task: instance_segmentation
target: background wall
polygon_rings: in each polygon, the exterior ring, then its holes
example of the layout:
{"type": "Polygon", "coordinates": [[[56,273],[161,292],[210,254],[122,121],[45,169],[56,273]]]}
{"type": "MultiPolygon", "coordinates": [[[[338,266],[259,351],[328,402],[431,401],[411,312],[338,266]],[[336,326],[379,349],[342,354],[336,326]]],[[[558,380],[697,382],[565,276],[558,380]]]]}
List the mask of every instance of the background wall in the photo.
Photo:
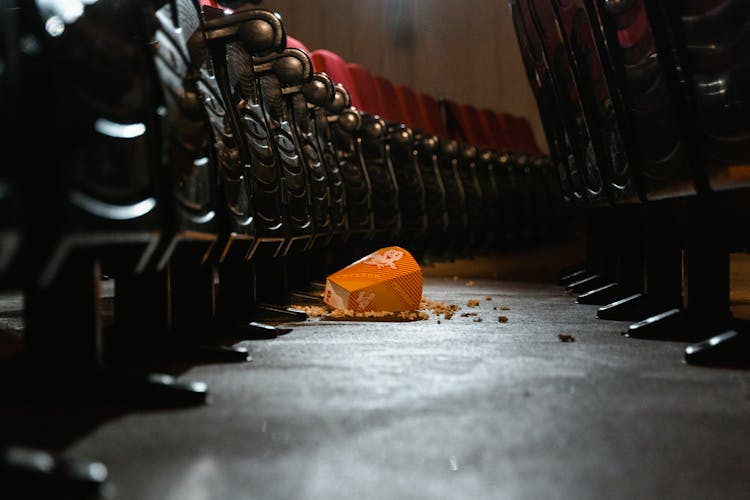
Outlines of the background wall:
{"type": "Polygon", "coordinates": [[[260,6],[280,13],[290,35],[300,40],[311,50],[322,48],[334,51],[350,62],[360,63],[374,73],[385,76],[393,81],[433,95],[528,117],[540,146],[547,148],[535,102],[526,77],[506,0],[264,0],[260,6]]]}

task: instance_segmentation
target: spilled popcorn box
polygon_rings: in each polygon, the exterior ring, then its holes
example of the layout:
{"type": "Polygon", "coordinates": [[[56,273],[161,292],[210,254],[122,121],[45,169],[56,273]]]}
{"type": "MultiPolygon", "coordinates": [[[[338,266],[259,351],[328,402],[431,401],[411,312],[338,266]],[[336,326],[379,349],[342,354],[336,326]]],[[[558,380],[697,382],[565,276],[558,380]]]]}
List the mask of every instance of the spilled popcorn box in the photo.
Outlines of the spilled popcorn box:
{"type": "Polygon", "coordinates": [[[422,295],[423,278],[420,266],[408,251],[398,246],[391,246],[376,251],[327,277],[323,300],[334,309],[346,309],[358,312],[375,311],[389,311],[394,312],[415,310],[419,308],[422,295]]]}

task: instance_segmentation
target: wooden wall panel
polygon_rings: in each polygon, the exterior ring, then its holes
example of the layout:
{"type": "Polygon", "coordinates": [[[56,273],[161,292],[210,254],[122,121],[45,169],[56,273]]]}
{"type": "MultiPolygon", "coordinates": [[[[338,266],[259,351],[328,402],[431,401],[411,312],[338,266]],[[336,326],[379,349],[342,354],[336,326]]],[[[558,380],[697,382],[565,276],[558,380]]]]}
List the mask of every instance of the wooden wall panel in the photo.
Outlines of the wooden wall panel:
{"type": "Polygon", "coordinates": [[[546,145],[536,105],[525,74],[507,3],[502,0],[266,0],[260,6],[276,11],[281,15],[289,34],[299,39],[311,49],[324,48],[338,53],[348,61],[360,63],[375,73],[433,95],[524,116],[530,120],[538,141],[544,149],[546,145]]]}

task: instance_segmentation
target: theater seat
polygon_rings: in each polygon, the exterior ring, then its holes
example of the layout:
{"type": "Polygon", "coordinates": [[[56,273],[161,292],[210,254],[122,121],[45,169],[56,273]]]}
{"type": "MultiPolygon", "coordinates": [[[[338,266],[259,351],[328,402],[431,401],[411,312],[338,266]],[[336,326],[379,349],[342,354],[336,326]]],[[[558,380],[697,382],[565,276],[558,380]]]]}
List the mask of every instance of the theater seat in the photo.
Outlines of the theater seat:
{"type": "Polygon", "coordinates": [[[675,26],[677,46],[676,51],[686,76],[687,90],[692,97],[693,117],[691,121],[695,124],[710,184],[714,190],[737,189],[750,185],[750,177],[747,166],[750,162],[750,62],[747,49],[750,42],[748,27],[750,20],[750,3],[740,0],[708,2],[678,3],[663,6],[670,20],[675,26]]]}
{"type": "Polygon", "coordinates": [[[515,130],[515,136],[518,143],[518,147],[519,151],[527,153],[537,154],[541,154],[541,149],[538,144],[534,135],[530,124],[527,118],[519,116],[510,116],[508,117],[514,124],[512,128],[515,130]]]}
{"type": "Polygon", "coordinates": [[[460,126],[461,134],[468,143],[480,148],[485,148],[490,147],[490,140],[485,135],[485,131],[481,126],[478,109],[473,104],[458,104],[456,111],[458,122],[460,126]]]}
{"type": "MultiPolygon", "coordinates": [[[[481,224],[487,228],[484,232],[477,235],[477,243],[489,251],[495,248],[507,247],[511,243],[510,238],[517,238],[517,242],[523,239],[523,232],[511,232],[510,228],[518,229],[521,225],[531,225],[519,220],[522,214],[521,206],[501,201],[501,187],[504,182],[508,182],[512,173],[507,163],[503,163],[508,152],[499,150],[495,146],[494,130],[490,124],[483,122],[481,111],[471,104],[459,105],[458,120],[470,142],[476,146],[478,151],[474,164],[474,171],[479,187],[481,210],[481,224]]],[[[522,191],[521,186],[517,184],[515,191],[522,191]]]]}
{"type": "Polygon", "coordinates": [[[347,232],[346,241],[356,248],[371,240],[374,230],[371,189],[370,180],[362,157],[359,136],[362,126],[362,116],[354,104],[354,98],[360,106],[359,95],[350,75],[345,61],[339,55],[327,50],[317,49],[312,51],[311,58],[315,71],[326,73],[336,85],[334,102],[326,108],[326,116],[318,115],[318,128],[335,150],[344,189],[344,194],[347,210],[347,232]]]}
{"type": "Polygon", "coordinates": [[[384,107],[380,90],[377,86],[374,75],[368,70],[362,66],[356,63],[348,63],[347,67],[354,85],[356,86],[357,92],[361,99],[362,111],[374,116],[379,116],[383,113],[384,107]]]}
{"type": "MultiPolygon", "coordinates": [[[[308,157],[307,161],[310,165],[309,183],[314,202],[313,206],[315,221],[315,235],[311,246],[325,247],[333,236],[334,229],[341,226],[344,205],[339,192],[340,187],[340,175],[336,161],[335,152],[331,150],[332,144],[325,139],[317,117],[332,103],[335,96],[335,86],[328,74],[317,72],[301,86],[300,92],[289,92],[285,93],[293,109],[293,122],[303,149],[308,157]],[[331,198],[332,193],[336,198],[331,198]]],[[[299,40],[287,35],[287,48],[294,48],[310,55],[309,49],[299,40]]]]}
{"type": "MultiPolygon", "coordinates": [[[[570,40],[560,22],[555,2],[530,1],[514,2],[514,21],[519,27],[519,41],[529,48],[535,60],[529,64],[528,76],[539,97],[538,102],[552,109],[542,114],[550,144],[563,180],[561,187],[573,194],[572,200],[579,206],[590,208],[585,213],[594,229],[589,232],[589,276],[570,285],[577,294],[612,285],[617,279],[617,260],[606,250],[614,240],[612,234],[605,236],[601,233],[619,227],[619,223],[608,217],[613,213],[604,211],[621,198],[622,186],[614,181],[611,150],[601,145],[608,140],[602,132],[604,126],[599,125],[591,102],[592,91],[586,88],[581,81],[580,66],[571,49],[570,40]],[[569,153],[567,164],[568,176],[564,175],[561,158],[566,149],[569,153]]],[[[587,53],[584,57],[594,57],[587,53]]]]}
{"type": "Polygon", "coordinates": [[[210,355],[220,360],[247,361],[247,351],[218,345],[216,349],[203,349],[212,343],[205,334],[216,326],[214,312],[214,268],[226,255],[231,254],[242,260],[256,238],[249,180],[246,169],[248,154],[237,139],[243,136],[234,119],[228,119],[231,99],[226,91],[219,88],[221,78],[210,78],[208,72],[222,66],[216,61],[207,60],[210,51],[205,50],[203,34],[199,31],[201,19],[193,4],[186,1],[177,9],[176,19],[168,4],[157,12],[159,51],[156,64],[166,95],[206,96],[204,113],[195,113],[196,104],[184,99],[167,99],[167,109],[174,113],[182,112],[185,116],[178,121],[188,130],[173,136],[183,146],[196,140],[198,127],[186,125],[200,117],[208,121],[209,130],[203,141],[210,145],[203,161],[173,163],[180,174],[170,184],[176,192],[173,197],[177,206],[169,216],[172,227],[165,241],[165,251],[153,269],[136,277],[118,280],[114,306],[120,313],[115,320],[119,346],[123,352],[154,355],[193,359],[197,356],[210,355]],[[208,215],[197,210],[196,195],[211,191],[212,211],[208,215]],[[204,165],[210,176],[189,183],[182,177],[204,165]],[[214,223],[215,242],[202,233],[200,223],[204,224],[214,223]],[[145,336],[155,347],[151,352],[142,349],[145,336]],[[176,348],[174,340],[177,336],[185,342],[176,348]],[[201,248],[211,244],[211,252],[207,253],[201,248]]]}
{"type": "Polygon", "coordinates": [[[636,174],[631,165],[630,151],[625,146],[626,139],[622,134],[622,113],[621,92],[615,84],[613,71],[608,68],[603,59],[602,52],[607,46],[596,41],[590,15],[583,0],[566,1],[555,0],[553,6],[558,18],[558,23],[578,72],[581,90],[582,103],[587,117],[591,123],[592,139],[604,180],[614,203],[623,204],[640,203],[643,197],[636,174]]]}
{"type": "Polygon", "coordinates": [[[556,0],[546,15],[554,13],[571,59],[577,70],[583,108],[590,125],[592,143],[601,170],[605,186],[613,203],[619,207],[616,212],[612,211],[603,223],[604,227],[617,226],[606,238],[611,242],[612,256],[612,282],[591,292],[579,295],[577,302],[602,305],[632,294],[642,287],[643,238],[639,228],[630,221],[641,219],[645,197],[633,153],[632,134],[623,134],[623,130],[628,130],[621,90],[616,83],[616,73],[608,63],[607,45],[595,37],[596,28],[592,21],[598,22],[598,18],[587,9],[592,6],[581,0],[565,1],[556,0]]]}
{"type": "Polygon", "coordinates": [[[439,145],[437,157],[439,174],[445,195],[445,205],[446,235],[445,240],[449,242],[466,229],[467,223],[465,212],[464,192],[461,180],[458,174],[456,157],[458,153],[458,144],[450,135],[444,113],[439,101],[434,97],[428,94],[420,93],[418,102],[420,111],[423,116],[423,120],[430,128],[429,132],[439,139],[439,145]]]}
{"type": "Polygon", "coordinates": [[[254,230],[249,249],[240,256],[230,248],[238,245],[240,253],[248,241],[242,228],[228,249],[233,255],[218,256],[220,279],[216,311],[218,322],[238,336],[275,334],[273,328],[254,328],[257,322],[268,320],[300,319],[306,316],[282,307],[265,307],[264,300],[283,303],[279,284],[285,280],[282,273],[268,280],[258,277],[258,269],[266,270],[273,265],[258,267],[259,260],[276,264],[272,257],[291,251],[291,245],[312,241],[313,236],[312,211],[299,143],[295,141],[288,116],[271,124],[270,116],[281,117],[288,105],[280,97],[282,84],[288,86],[295,73],[285,66],[293,57],[309,75],[312,67],[306,55],[293,48],[285,52],[286,36],[280,20],[273,12],[262,9],[239,10],[232,15],[223,10],[203,6],[205,36],[195,37],[210,46],[208,51],[200,47],[190,53],[211,55],[210,66],[230,111],[224,115],[233,128],[232,138],[239,147],[241,163],[246,167],[242,176],[250,185],[254,230]],[[239,309],[225,304],[244,304],[239,309]],[[259,57],[265,64],[257,65],[259,57]],[[261,29],[248,30],[247,26],[261,29]]]}
{"type": "Polygon", "coordinates": [[[286,39],[286,48],[294,48],[302,51],[306,54],[310,55],[311,51],[307,47],[307,46],[297,39],[287,34],[286,39]]]}
{"type": "Polygon", "coordinates": [[[386,130],[384,138],[384,153],[390,163],[396,182],[401,223],[401,228],[397,237],[402,244],[410,248],[421,258],[423,235],[427,228],[425,197],[425,188],[418,160],[415,155],[415,134],[411,124],[405,120],[397,101],[395,103],[399,111],[398,115],[394,114],[393,102],[386,104],[387,100],[394,98],[396,87],[386,79],[372,74],[360,65],[350,64],[350,70],[357,83],[365,105],[372,109],[371,113],[384,119],[386,130]],[[389,89],[383,89],[384,84],[389,89]]]}
{"type": "Polygon", "coordinates": [[[695,157],[686,141],[679,103],[671,90],[672,86],[669,65],[663,52],[659,52],[645,3],[640,0],[623,3],[618,6],[597,4],[596,17],[602,20],[599,26],[600,34],[609,48],[609,57],[616,77],[615,86],[623,91],[627,116],[630,121],[634,142],[632,151],[640,166],[639,175],[646,198],[653,199],[694,195],[705,181],[692,166],[695,157]]]}
{"type": "Polygon", "coordinates": [[[510,0],[511,16],[528,80],[535,97],[553,162],[559,179],[559,183],[564,202],[570,207],[585,199],[585,190],[576,157],[573,153],[573,142],[565,121],[561,119],[563,115],[561,98],[556,86],[537,31],[528,13],[528,4],[523,0],[510,0]]]}
{"type": "MultiPolygon", "coordinates": [[[[414,170],[410,157],[398,154],[397,144],[393,142],[399,125],[387,120],[381,92],[375,76],[359,64],[348,63],[347,70],[362,104],[363,127],[360,136],[364,161],[368,171],[373,193],[373,207],[375,219],[376,238],[385,244],[387,239],[393,241],[402,231],[403,218],[401,201],[412,202],[420,200],[421,194],[414,201],[403,196],[410,188],[409,177],[404,175],[414,170]],[[400,184],[404,186],[405,192],[400,192],[400,184]],[[399,173],[402,178],[399,184],[399,173]]],[[[411,134],[407,131],[401,148],[410,152],[411,134]]]]}
{"type": "MultiPolygon", "coordinates": [[[[3,374],[4,382],[12,381],[13,390],[3,387],[8,398],[60,397],[69,400],[122,404],[143,403],[146,390],[163,405],[204,403],[207,391],[167,377],[147,381],[148,368],[124,362],[114,374],[111,331],[104,331],[100,289],[103,271],[119,278],[144,272],[161,237],[172,234],[173,211],[181,205],[173,199],[180,190],[171,183],[177,178],[196,188],[195,197],[181,201],[197,201],[196,214],[210,214],[212,185],[202,186],[194,180],[208,180],[200,170],[207,168],[205,139],[210,137],[210,126],[201,118],[193,121],[169,104],[154,64],[157,54],[147,50],[156,24],[145,25],[141,8],[129,3],[104,3],[88,6],[75,23],[66,24],[64,36],[50,37],[37,6],[28,3],[11,18],[4,18],[6,28],[17,19],[19,40],[39,40],[33,55],[27,53],[14,62],[22,85],[14,96],[18,101],[8,109],[24,136],[33,129],[43,148],[29,149],[2,168],[18,169],[17,186],[24,197],[19,213],[23,233],[21,280],[14,285],[23,291],[23,341],[21,358],[3,374]],[[173,172],[167,158],[175,160],[175,167],[189,165],[192,172],[173,172]],[[196,132],[181,148],[172,139],[185,138],[188,130],[196,132]],[[99,33],[106,33],[107,43],[100,43],[99,33]]],[[[55,496],[81,496],[66,490],[64,471],[55,481],[55,496]]],[[[196,222],[197,233],[212,225],[196,222]]],[[[44,474],[37,467],[33,477],[43,480],[44,474]]],[[[20,145],[2,143],[10,149],[20,145]]],[[[80,477],[88,482],[87,472],[80,477]]]]}
{"type": "MultiPolygon", "coordinates": [[[[647,3],[637,0],[616,5],[597,2],[589,7],[589,18],[599,20],[592,25],[594,34],[607,49],[601,52],[601,60],[610,77],[610,87],[620,92],[622,99],[621,124],[644,198],[648,201],[681,198],[688,198],[685,204],[702,203],[694,197],[705,187],[705,177],[698,166],[699,156],[692,141],[688,139],[681,95],[675,93],[676,69],[671,62],[672,58],[662,40],[658,41],[652,26],[647,3]]],[[[685,241],[667,203],[656,207],[649,205],[640,238],[644,240],[643,259],[649,272],[641,276],[642,288],[648,293],[635,295],[631,299],[602,308],[598,313],[601,318],[623,319],[621,314],[630,309],[637,311],[628,319],[642,319],[658,309],[677,311],[682,303],[681,277],[686,271],[682,263],[685,241]],[[652,308],[651,303],[662,303],[652,308]]],[[[645,322],[633,336],[649,336],[645,322]]],[[[722,275],[719,264],[716,276],[722,275]]]]}
{"type": "Polygon", "coordinates": [[[487,108],[483,108],[479,110],[479,122],[484,129],[489,132],[491,143],[491,147],[500,152],[509,152],[513,150],[512,145],[512,139],[510,135],[507,115],[503,113],[499,113],[487,108]]]}
{"type": "MultiPolygon", "coordinates": [[[[719,328],[727,322],[728,300],[726,229],[720,211],[720,198],[708,193],[707,170],[697,130],[711,121],[694,117],[692,105],[701,100],[690,95],[689,74],[698,61],[685,58],[686,48],[701,51],[700,35],[681,48],[682,27],[677,21],[683,13],[692,21],[708,12],[719,13],[724,2],[698,2],[665,4],[645,1],[550,2],[532,0],[511,2],[521,46],[530,48],[537,62],[527,60],[527,74],[536,92],[549,138],[554,139],[554,113],[543,113],[542,104],[558,109],[578,160],[584,160],[584,184],[587,188],[586,205],[597,209],[586,211],[596,222],[587,233],[599,236],[599,255],[611,253],[613,241],[644,241],[643,251],[645,262],[642,286],[647,294],[636,294],[598,310],[601,318],[626,319],[625,314],[641,315],[642,320],[627,327],[627,336],[641,338],[691,338],[703,328],[719,328]],[[625,134],[626,155],[631,158],[649,210],[643,211],[645,233],[617,215],[610,203],[619,204],[618,186],[613,175],[626,173],[615,164],[617,147],[612,139],[613,124],[625,134]],[[600,174],[611,200],[591,199],[592,186],[598,183],[593,166],[608,166],[600,174]],[[676,17],[669,15],[682,7],[684,11],[676,17]],[[617,93],[622,95],[622,106],[616,103],[617,93]],[[551,86],[544,88],[549,70],[551,86]],[[600,227],[620,230],[599,232],[600,227]]],[[[722,41],[732,39],[732,22],[724,22],[721,37],[702,47],[721,50],[722,41]]],[[[731,18],[734,23],[746,7],[744,2],[731,18]]]]}
{"type": "Polygon", "coordinates": [[[688,125],[690,143],[700,155],[702,169],[713,195],[691,200],[693,218],[685,249],[687,272],[691,285],[685,290],[688,322],[703,325],[705,340],[685,348],[685,360],[690,363],[728,365],[747,362],[750,358],[748,335],[733,318],[727,325],[729,288],[727,253],[736,248],[737,226],[747,226],[747,188],[750,184],[750,119],[750,62],[747,49],[750,38],[750,3],[733,0],[714,1],[673,2],[652,6],[648,13],[655,33],[670,32],[666,53],[673,57],[683,95],[688,98],[680,103],[684,125],[688,125]],[[725,330],[716,336],[717,327],[725,330]]]}
{"type": "Polygon", "coordinates": [[[422,123],[425,125],[427,132],[444,139],[448,139],[450,135],[446,125],[446,121],[444,114],[438,101],[435,97],[425,93],[419,93],[417,96],[417,106],[420,114],[422,123]]]}
{"type": "Polygon", "coordinates": [[[396,90],[394,83],[390,80],[382,76],[375,76],[375,82],[380,94],[381,98],[382,111],[381,116],[388,122],[404,124],[408,121],[407,117],[403,116],[396,90]]]}
{"type": "Polygon", "coordinates": [[[331,51],[324,49],[317,49],[312,51],[311,56],[315,72],[325,72],[337,84],[341,84],[348,92],[351,105],[358,109],[363,109],[363,103],[355,83],[350,73],[345,60],[337,54],[331,51]]]}
{"type": "Polygon", "coordinates": [[[587,202],[591,207],[609,204],[608,192],[604,185],[595,146],[592,137],[592,124],[584,109],[581,97],[581,90],[575,75],[575,67],[561,34],[552,3],[546,0],[531,0],[528,4],[528,11],[523,11],[540,40],[554,81],[558,88],[558,95],[565,122],[570,135],[577,164],[581,167],[583,183],[587,192],[587,202]]]}
{"type": "MultiPolygon", "coordinates": [[[[497,238],[507,245],[513,240],[520,241],[538,241],[550,234],[550,227],[544,222],[552,217],[549,211],[550,203],[546,189],[548,172],[546,166],[533,160],[541,155],[532,152],[527,138],[523,137],[511,139],[512,149],[496,150],[494,144],[497,140],[492,125],[499,122],[498,114],[493,112],[494,119],[483,119],[483,113],[472,104],[460,104],[455,111],[461,134],[482,147],[482,152],[475,162],[477,175],[481,189],[481,196],[484,216],[490,219],[488,223],[498,229],[497,238]],[[510,197],[504,203],[500,202],[502,196],[510,197]]],[[[503,121],[509,122],[511,130],[519,129],[519,118],[503,113],[503,121]]]]}
{"type": "MultiPolygon", "coordinates": [[[[342,92],[341,88],[334,85],[332,101],[327,105],[312,110],[312,117],[315,134],[323,157],[323,162],[326,168],[329,187],[331,238],[326,247],[334,252],[344,244],[349,235],[349,223],[347,211],[346,188],[338,157],[339,153],[336,149],[329,119],[335,119],[338,114],[344,106],[344,101],[348,101],[341,97],[342,92]],[[336,111],[332,111],[333,106],[341,106],[336,111]]],[[[323,273],[329,270],[322,264],[319,271],[323,273]]]]}
{"type": "Polygon", "coordinates": [[[424,122],[417,106],[417,93],[409,87],[404,85],[395,85],[394,87],[400,112],[400,116],[404,119],[404,123],[411,128],[424,133],[430,126],[424,122]]]}
{"type": "Polygon", "coordinates": [[[409,116],[409,121],[414,124],[414,147],[424,192],[424,209],[427,229],[427,233],[423,239],[423,247],[426,252],[433,254],[441,252],[445,245],[446,233],[449,223],[446,202],[446,190],[441,175],[438,157],[441,146],[441,139],[433,132],[443,125],[441,116],[438,123],[432,123],[424,111],[424,107],[419,105],[422,100],[433,100],[437,109],[437,103],[431,96],[421,93],[415,93],[410,89],[404,87],[396,90],[399,94],[399,102],[402,107],[402,113],[409,116]],[[408,95],[409,102],[404,99],[408,95]],[[408,106],[409,110],[404,108],[408,106]]]}
{"type": "MultiPolygon", "coordinates": [[[[317,230],[312,246],[325,249],[332,241],[336,247],[344,241],[347,226],[346,209],[343,181],[330,134],[330,129],[327,122],[328,112],[336,95],[336,88],[330,76],[323,72],[316,72],[312,79],[300,89],[305,99],[296,98],[295,122],[299,122],[301,133],[316,143],[305,149],[311,151],[317,150],[320,155],[320,166],[324,171],[314,176],[321,181],[325,179],[328,187],[324,191],[320,185],[316,190],[319,202],[316,211],[317,227],[326,226],[325,235],[317,230]],[[307,108],[307,112],[303,109],[302,100],[307,108]],[[328,210],[324,209],[323,205],[328,205],[328,210]]],[[[312,58],[311,52],[306,45],[296,38],[287,35],[287,48],[294,48],[300,50],[312,58]]]]}
{"type": "MultiPolygon", "coordinates": [[[[610,252],[618,238],[629,231],[619,225],[621,221],[629,222],[633,217],[614,218],[610,206],[625,200],[639,200],[632,195],[630,176],[613,166],[616,159],[622,165],[612,154],[610,138],[593,101],[595,91],[589,79],[581,76],[582,61],[577,58],[558,12],[556,2],[527,1],[517,3],[518,18],[523,26],[519,39],[530,47],[538,61],[535,72],[547,86],[546,94],[554,96],[548,100],[557,113],[547,113],[547,127],[553,149],[561,147],[560,139],[570,142],[572,156],[568,162],[571,184],[577,184],[575,173],[580,171],[584,194],[578,206],[591,208],[585,212],[591,227],[588,243],[589,276],[569,285],[574,293],[582,293],[615,286],[619,278],[617,255],[610,252]],[[555,114],[562,117],[562,130],[553,122],[555,114]]],[[[594,56],[589,36],[587,45],[577,38],[572,39],[580,47],[579,54],[587,65],[594,56]]],[[[566,10],[576,3],[565,2],[566,10]]],[[[534,72],[530,72],[530,78],[534,78],[534,72]]],[[[563,188],[567,188],[567,182],[563,182],[563,188]]],[[[640,241],[634,236],[631,241],[640,241]]]]}
{"type": "Polygon", "coordinates": [[[449,129],[452,133],[451,138],[457,142],[457,151],[455,156],[450,157],[450,161],[454,164],[461,183],[463,199],[465,226],[464,239],[459,252],[463,252],[481,238],[482,228],[484,224],[482,209],[482,191],[476,170],[476,162],[481,144],[481,140],[473,135],[473,131],[463,125],[462,118],[468,118],[467,111],[458,103],[450,99],[444,98],[443,103],[447,110],[448,123],[449,129]]]}

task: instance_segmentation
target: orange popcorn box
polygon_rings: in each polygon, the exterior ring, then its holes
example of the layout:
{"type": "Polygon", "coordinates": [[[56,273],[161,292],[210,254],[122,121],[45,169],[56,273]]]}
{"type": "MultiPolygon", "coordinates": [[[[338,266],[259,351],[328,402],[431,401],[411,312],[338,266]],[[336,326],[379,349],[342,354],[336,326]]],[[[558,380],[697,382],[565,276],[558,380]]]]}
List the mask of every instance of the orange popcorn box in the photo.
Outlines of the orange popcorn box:
{"type": "Polygon", "coordinates": [[[419,307],[422,295],[423,279],[421,268],[411,254],[401,247],[391,246],[376,251],[327,277],[324,300],[328,304],[337,309],[349,309],[357,312],[374,311],[390,311],[394,312],[414,310],[419,307]]]}

